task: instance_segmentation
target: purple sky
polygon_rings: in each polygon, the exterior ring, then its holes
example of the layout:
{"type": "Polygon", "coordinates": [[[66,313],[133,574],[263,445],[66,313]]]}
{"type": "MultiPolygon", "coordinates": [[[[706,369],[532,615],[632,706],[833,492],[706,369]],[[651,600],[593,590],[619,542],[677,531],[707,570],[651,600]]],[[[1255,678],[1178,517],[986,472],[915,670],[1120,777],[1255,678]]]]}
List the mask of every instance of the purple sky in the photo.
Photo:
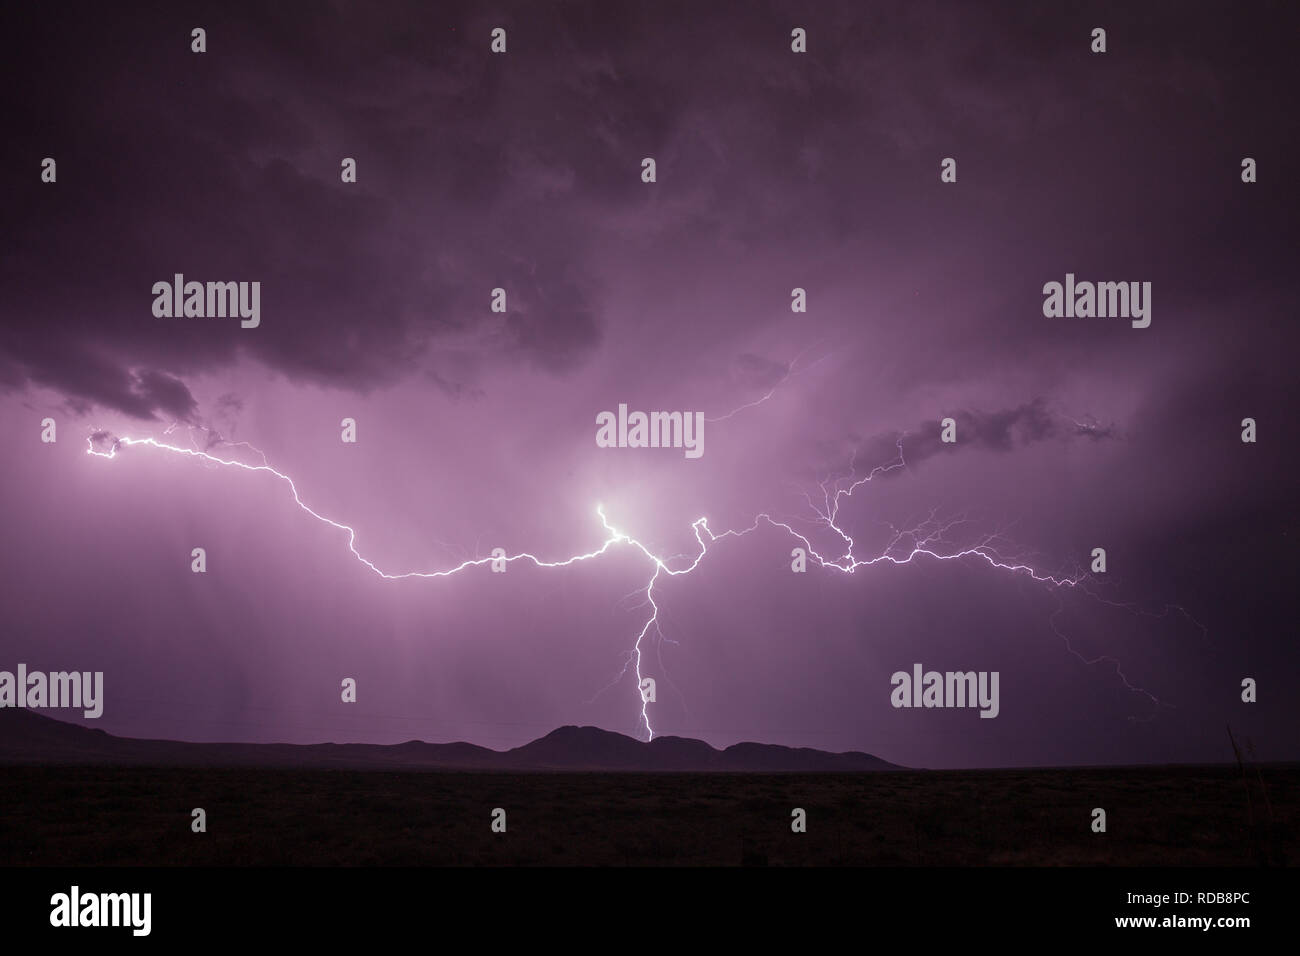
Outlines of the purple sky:
{"type": "MultiPolygon", "coordinates": [[[[357,549],[388,572],[441,569],[501,547],[555,560],[601,547],[600,502],[613,525],[663,557],[698,551],[690,523],[703,515],[715,532],[749,526],[760,511],[802,520],[819,482],[891,461],[900,432],[907,463],[845,498],[837,521],[865,558],[934,513],[957,548],[999,531],[999,551],[1050,575],[1073,575],[1103,546],[1109,572],[1083,589],[1057,589],[973,559],[790,573],[791,536],[771,526],[714,544],[695,572],[656,585],[660,630],[643,641],[643,672],[658,680],[655,733],[869,751],[904,765],[964,766],[1229,760],[1225,722],[1270,758],[1300,758],[1295,627],[1295,241],[1294,6],[1002,5],[996,21],[964,4],[703,4],[300,4],[246,14],[176,4],[133,14],[65,4],[7,28],[15,79],[5,84],[3,314],[0,326],[4,634],[0,666],[105,671],[105,731],[194,740],[467,740],[502,749],[574,722],[645,736],[628,655],[645,620],[650,561],[626,544],[578,566],[386,582],[349,554],[346,534],[310,518],[277,479],[137,446],[110,461],[85,454],[91,431],[203,444],[211,432],[259,447],[315,510],[357,530],[357,549]],[[677,450],[597,449],[594,416],[623,402],[638,410],[700,410],[711,418],[698,461],[677,450]],[[937,670],[1000,671],[1000,714],[891,708],[889,676],[918,662],[937,670]],[[153,316],[151,286],[179,271],[191,279],[261,281],[261,323],[153,316]],[[1042,286],[1070,272],[1082,279],[1152,282],[1152,321],[1044,317],[1042,286]],[[939,419],[958,420],[958,445],[938,443],[939,419]],[[207,548],[209,572],[190,573],[190,548],[207,548]],[[1240,680],[1259,680],[1259,703],[1240,703],[1240,680]],[[339,702],[341,678],[358,679],[358,703],[339,702]],[[508,29],[508,53],[488,52],[494,26],[508,29]],[[1088,52],[1094,26],[1108,29],[1108,53],[1088,52]],[[192,27],[207,28],[208,53],[190,53],[192,27]],[[339,182],[342,157],[357,159],[358,183],[339,182]],[[1259,420],[1258,444],[1239,441],[1245,416],[1259,420]],[[341,418],[358,420],[358,443],[340,442],[341,418]],[[39,442],[44,416],[58,420],[58,443],[39,442]],[[58,160],[57,184],[39,182],[44,156],[58,160]],[[808,30],[808,54],[790,52],[793,27],[808,30]],[[1259,182],[1240,182],[1244,156],[1259,161],[1259,182]],[[958,182],[940,183],[940,160],[957,159],[958,182]],[[794,286],[808,290],[807,314],[789,310],[794,286]],[[507,314],[488,310],[496,286],[508,290],[507,314]],[[644,156],[657,159],[657,183],[640,181],[644,156]]],[[[834,535],[807,522],[800,529],[834,557],[834,535]]]]}

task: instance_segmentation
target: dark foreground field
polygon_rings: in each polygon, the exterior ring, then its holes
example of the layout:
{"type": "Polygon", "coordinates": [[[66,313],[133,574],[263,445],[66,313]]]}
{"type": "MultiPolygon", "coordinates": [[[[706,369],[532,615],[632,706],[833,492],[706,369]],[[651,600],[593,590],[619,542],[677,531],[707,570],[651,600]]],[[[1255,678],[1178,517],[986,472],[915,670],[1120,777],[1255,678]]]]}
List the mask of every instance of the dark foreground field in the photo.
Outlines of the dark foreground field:
{"type": "Polygon", "coordinates": [[[1300,766],[1263,766],[1262,784],[1252,769],[1249,791],[1236,767],[904,772],[838,775],[401,773],[305,770],[0,767],[0,865],[515,865],[1294,865],[1297,860],[1296,810],[1300,797],[1300,766]],[[498,806],[507,811],[507,833],[491,833],[490,814],[498,806]],[[807,810],[807,833],[790,832],[793,807],[807,810]],[[207,811],[207,833],[191,833],[191,809],[207,811]],[[1093,807],[1107,810],[1107,833],[1089,829],[1093,807]]]}

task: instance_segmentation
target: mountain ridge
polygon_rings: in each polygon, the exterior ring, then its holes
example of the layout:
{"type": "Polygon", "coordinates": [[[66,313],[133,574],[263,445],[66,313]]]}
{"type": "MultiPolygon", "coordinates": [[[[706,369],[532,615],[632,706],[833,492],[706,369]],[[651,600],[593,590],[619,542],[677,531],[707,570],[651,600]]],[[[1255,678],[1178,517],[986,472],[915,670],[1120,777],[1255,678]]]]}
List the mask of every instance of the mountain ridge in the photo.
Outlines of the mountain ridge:
{"type": "Polygon", "coordinates": [[[720,750],[701,740],[667,735],[646,742],[598,727],[566,725],[519,747],[498,751],[465,742],[439,744],[413,740],[397,744],[331,743],[302,744],[221,742],[207,743],[116,736],[100,730],[51,718],[26,709],[0,708],[0,765],[28,764],[57,765],[81,764],[166,767],[241,767],[432,771],[741,772],[870,772],[909,769],[859,751],[837,753],[744,741],[720,750]]]}

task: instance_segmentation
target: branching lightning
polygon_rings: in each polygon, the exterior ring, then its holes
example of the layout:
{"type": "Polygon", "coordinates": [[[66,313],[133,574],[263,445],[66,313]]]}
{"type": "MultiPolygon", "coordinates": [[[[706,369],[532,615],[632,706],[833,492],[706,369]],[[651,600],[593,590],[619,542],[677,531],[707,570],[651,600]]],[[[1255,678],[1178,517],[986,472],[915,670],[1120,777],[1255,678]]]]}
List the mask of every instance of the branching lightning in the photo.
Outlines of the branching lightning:
{"type": "MultiPolygon", "coordinates": [[[[882,563],[905,565],[920,560],[950,561],[977,560],[1005,573],[1021,575],[1053,590],[1078,588],[1101,602],[1135,610],[1134,606],[1106,600],[1087,588],[1087,574],[1052,575],[1000,552],[1001,534],[984,535],[976,544],[961,547],[948,543],[947,535],[966,520],[959,518],[943,522],[932,513],[913,528],[891,528],[891,538],[883,548],[867,557],[855,554],[856,541],[838,524],[841,505],[861,487],[884,474],[907,467],[903,449],[904,434],[897,439],[898,457],[859,476],[855,458],[849,462],[849,475],[819,482],[819,500],[804,494],[812,517],[803,519],[829,533],[838,543],[835,553],[823,553],[795,526],[796,520],[759,513],[747,527],[714,532],[703,516],[690,525],[699,549],[694,553],[661,558],[638,540],[615,527],[599,504],[594,508],[606,537],[595,549],[560,559],[545,559],[527,551],[500,558],[476,557],[442,569],[399,572],[385,571],[358,550],[356,529],[317,512],[304,502],[293,479],[271,466],[263,453],[244,442],[209,441],[204,451],[151,438],[113,438],[105,451],[94,447],[107,438],[99,431],[89,441],[88,453],[109,460],[126,448],[148,448],[248,472],[265,473],[287,485],[297,506],[315,519],[347,534],[348,548],[358,562],[383,579],[442,578],[495,562],[530,562],[540,568],[559,568],[593,560],[619,546],[638,550],[650,564],[650,576],[641,594],[649,613],[640,628],[623,669],[610,686],[624,678],[629,667],[634,670],[637,692],[641,698],[640,719],[649,740],[654,737],[646,695],[642,692],[644,643],[652,631],[662,637],[656,587],[662,579],[690,575],[701,563],[712,547],[729,538],[743,538],[765,525],[790,535],[820,569],[848,574],[882,563]],[[211,453],[216,445],[244,446],[261,457],[260,465],[211,453]]],[[[1077,651],[1057,625],[1059,606],[1050,623],[1071,654],[1088,664],[1110,663],[1127,689],[1161,705],[1153,693],[1129,683],[1116,659],[1105,656],[1089,659],[1077,651]]],[[[1177,611],[1195,622],[1183,609],[1169,604],[1157,617],[1177,611]]]]}

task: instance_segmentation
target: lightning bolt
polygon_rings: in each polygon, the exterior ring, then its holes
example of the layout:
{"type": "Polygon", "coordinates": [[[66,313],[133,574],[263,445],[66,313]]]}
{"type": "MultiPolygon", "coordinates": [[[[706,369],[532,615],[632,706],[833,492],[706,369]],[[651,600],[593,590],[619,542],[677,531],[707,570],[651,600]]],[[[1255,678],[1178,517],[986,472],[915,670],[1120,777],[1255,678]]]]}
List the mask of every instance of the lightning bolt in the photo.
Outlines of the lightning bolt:
{"type": "MultiPolygon", "coordinates": [[[[1107,600],[1086,588],[1086,574],[1054,575],[1039,571],[1028,563],[1003,555],[997,547],[1004,537],[995,532],[964,548],[948,544],[947,537],[955,527],[967,523],[963,517],[941,522],[934,512],[914,527],[902,529],[891,526],[891,538],[883,548],[868,557],[855,554],[855,541],[838,523],[841,505],[863,486],[885,474],[907,467],[903,449],[904,433],[897,438],[897,457],[858,476],[855,453],[849,464],[849,474],[819,481],[820,503],[808,494],[803,495],[813,516],[809,520],[839,542],[834,552],[821,553],[807,535],[795,529],[795,520],[760,512],[747,527],[714,532],[704,516],[690,525],[699,549],[694,553],[661,558],[640,541],[615,527],[599,504],[594,508],[606,536],[598,548],[551,561],[527,551],[501,557],[472,558],[439,570],[420,570],[395,573],[385,571],[358,550],[356,529],[317,512],[305,503],[293,479],[270,465],[263,453],[247,443],[209,442],[205,451],[152,438],[115,437],[106,451],[95,448],[96,441],[104,441],[107,433],[96,431],[88,441],[88,455],[113,460],[125,448],[147,448],[202,461],[208,464],[269,475],[286,485],[298,507],[317,520],[347,534],[349,552],[367,569],[386,580],[443,578],[498,561],[529,562],[540,568],[561,568],[595,559],[616,547],[626,546],[642,553],[653,569],[642,593],[649,612],[636,637],[624,669],[608,687],[621,680],[632,666],[640,699],[640,720],[650,741],[655,733],[649,716],[647,695],[642,691],[644,642],[653,629],[659,635],[660,606],[656,599],[656,587],[662,579],[688,575],[699,566],[712,547],[729,538],[743,538],[765,525],[783,531],[797,541],[820,568],[847,574],[882,563],[906,566],[918,560],[952,561],[977,560],[1003,572],[1024,576],[1053,590],[1079,588],[1102,602],[1135,610],[1133,605],[1107,600]],[[260,465],[210,453],[215,444],[242,445],[260,456],[260,465]]],[[[1064,641],[1069,652],[1087,664],[1110,663],[1125,686],[1159,706],[1161,702],[1148,691],[1130,683],[1114,657],[1086,658],[1076,650],[1055,622],[1061,607],[1051,617],[1052,630],[1064,641]]],[[[1161,617],[1177,610],[1197,624],[1183,608],[1167,604],[1161,617]]]]}

